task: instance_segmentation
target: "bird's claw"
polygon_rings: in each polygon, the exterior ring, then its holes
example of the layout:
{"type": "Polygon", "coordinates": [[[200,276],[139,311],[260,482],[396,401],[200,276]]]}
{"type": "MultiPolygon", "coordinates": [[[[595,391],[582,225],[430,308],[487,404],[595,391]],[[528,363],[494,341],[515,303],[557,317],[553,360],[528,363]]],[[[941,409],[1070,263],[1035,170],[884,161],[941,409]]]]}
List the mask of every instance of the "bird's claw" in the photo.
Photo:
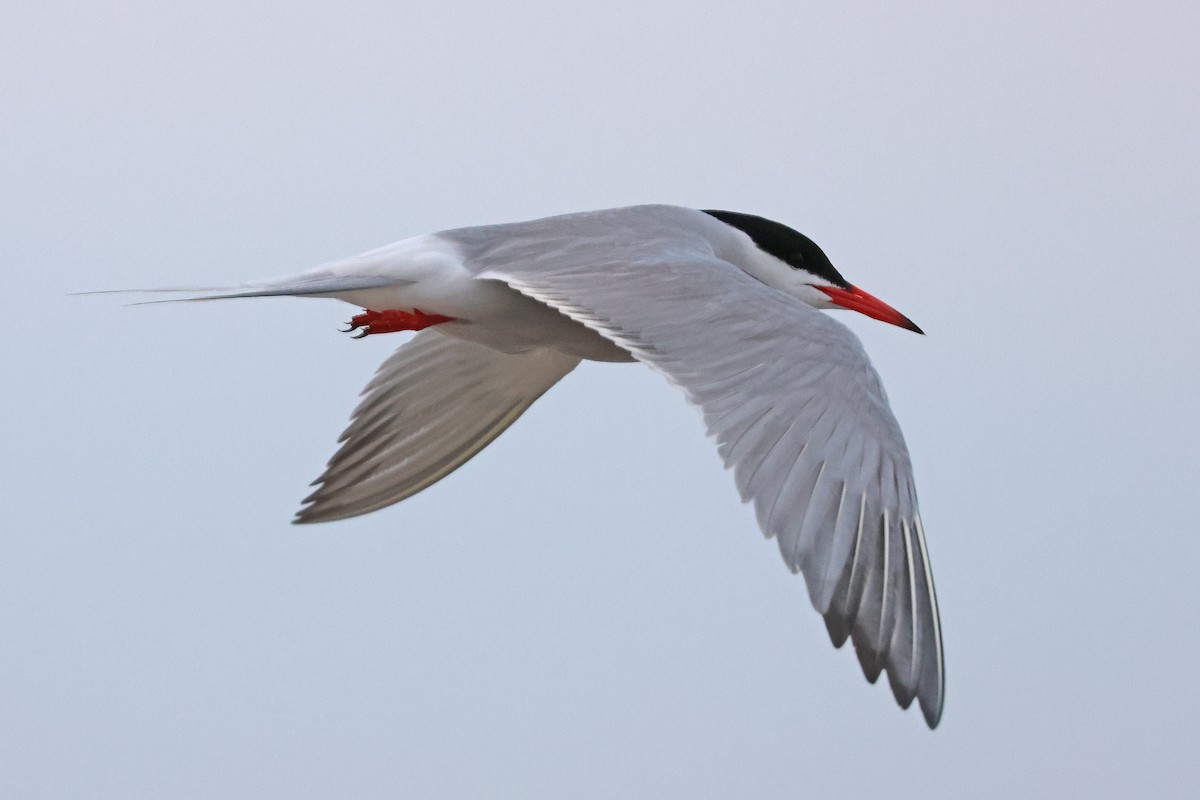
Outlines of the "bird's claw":
{"type": "Polygon", "coordinates": [[[361,329],[360,333],[351,338],[363,338],[371,333],[370,327],[372,323],[379,319],[383,315],[379,312],[364,310],[363,313],[355,315],[346,323],[347,327],[344,329],[338,329],[343,333],[350,333],[361,329]]]}

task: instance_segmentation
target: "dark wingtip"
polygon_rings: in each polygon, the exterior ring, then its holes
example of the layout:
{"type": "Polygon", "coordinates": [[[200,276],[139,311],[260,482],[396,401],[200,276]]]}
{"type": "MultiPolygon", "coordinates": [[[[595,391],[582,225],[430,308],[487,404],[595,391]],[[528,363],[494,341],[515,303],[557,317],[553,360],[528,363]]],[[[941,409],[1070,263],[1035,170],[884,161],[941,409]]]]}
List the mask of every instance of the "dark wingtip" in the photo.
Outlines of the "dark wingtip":
{"type": "Polygon", "coordinates": [[[908,709],[911,705],[916,696],[916,687],[907,685],[895,675],[896,670],[895,666],[887,669],[888,680],[890,687],[897,702],[903,709],[908,709]]]}
{"type": "Polygon", "coordinates": [[[926,723],[930,730],[935,730],[938,726],[940,722],[943,708],[940,699],[938,702],[927,704],[922,698],[920,705],[926,723]]]}
{"type": "Polygon", "coordinates": [[[856,643],[855,651],[864,675],[869,683],[875,684],[883,670],[884,665],[882,659],[871,653],[865,648],[859,647],[856,643]]]}
{"type": "Polygon", "coordinates": [[[301,508],[295,512],[290,524],[297,525],[304,525],[317,523],[323,521],[313,513],[315,506],[311,504],[311,497],[304,500],[301,508]]]}
{"type": "Polygon", "coordinates": [[[832,643],[835,648],[841,648],[849,638],[850,632],[850,623],[846,618],[831,612],[826,614],[823,618],[832,643]]]}

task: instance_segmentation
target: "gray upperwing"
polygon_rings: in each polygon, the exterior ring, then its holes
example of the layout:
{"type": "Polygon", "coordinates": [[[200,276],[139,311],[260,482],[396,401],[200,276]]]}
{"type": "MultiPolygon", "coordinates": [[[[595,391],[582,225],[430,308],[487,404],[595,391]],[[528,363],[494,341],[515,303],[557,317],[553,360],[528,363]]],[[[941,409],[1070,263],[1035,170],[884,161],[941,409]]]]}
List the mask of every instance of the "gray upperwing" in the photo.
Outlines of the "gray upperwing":
{"type": "Polygon", "coordinates": [[[518,231],[507,231],[510,243],[504,248],[477,247],[473,268],[480,277],[499,279],[603,334],[675,383],[698,405],[744,500],[752,501],[763,533],[776,539],[788,567],[803,573],[813,605],[823,614],[835,645],[852,638],[866,677],[873,682],[886,669],[895,697],[904,708],[918,697],[928,725],[937,726],[943,705],[944,669],[940,624],[908,452],[877,375],[854,334],[828,316],[756,280],[686,239],[652,255],[631,252],[613,260],[596,258],[607,251],[584,246],[537,249],[547,235],[533,227],[523,246],[518,231]]]}

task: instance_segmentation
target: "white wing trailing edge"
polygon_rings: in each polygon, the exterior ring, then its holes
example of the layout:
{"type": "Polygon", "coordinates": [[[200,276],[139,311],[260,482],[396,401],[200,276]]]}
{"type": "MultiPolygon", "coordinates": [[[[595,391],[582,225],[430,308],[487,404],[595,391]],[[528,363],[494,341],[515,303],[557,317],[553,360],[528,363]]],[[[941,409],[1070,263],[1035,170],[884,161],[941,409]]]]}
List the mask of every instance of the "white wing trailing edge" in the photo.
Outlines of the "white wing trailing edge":
{"type": "Polygon", "coordinates": [[[579,359],[544,347],[517,354],[505,353],[431,329],[421,332],[384,362],[368,386],[337,451],[294,520],[298,523],[322,522],[360,515],[400,501],[430,486],[462,465],[503,432],[539,397],[578,364],[579,359]]]}

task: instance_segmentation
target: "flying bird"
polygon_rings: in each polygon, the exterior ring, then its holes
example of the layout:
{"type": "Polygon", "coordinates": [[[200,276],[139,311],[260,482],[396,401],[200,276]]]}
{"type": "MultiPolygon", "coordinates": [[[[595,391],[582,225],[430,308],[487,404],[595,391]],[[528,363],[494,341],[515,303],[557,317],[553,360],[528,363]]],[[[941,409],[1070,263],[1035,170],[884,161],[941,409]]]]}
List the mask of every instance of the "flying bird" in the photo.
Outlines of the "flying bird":
{"type": "Polygon", "coordinates": [[[939,723],[944,698],[944,662],[938,608],[908,451],[881,384],[856,336],[821,310],[844,308],[920,333],[911,320],[846,280],[811,239],[783,224],[748,214],[656,204],[556,216],[532,221],[456,229],[414,237],[294,276],[187,299],[276,296],[334,297],[360,308],[346,330],[357,336],[420,331],[385,361],[366,389],[336,452],[296,516],[296,523],[324,522],[365,514],[409,497],[450,474],[493,440],[583,359],[613,362],[640,361],[662,374],[698,406],[744,501],[752,502],[763,534],[776,540],[788,568],[803,574],[811,601],[823,617],[835,647],[850,639],[869,682],[886,671],[893,694],[904,709],[916,698],[931,729],[939,723]]]}

